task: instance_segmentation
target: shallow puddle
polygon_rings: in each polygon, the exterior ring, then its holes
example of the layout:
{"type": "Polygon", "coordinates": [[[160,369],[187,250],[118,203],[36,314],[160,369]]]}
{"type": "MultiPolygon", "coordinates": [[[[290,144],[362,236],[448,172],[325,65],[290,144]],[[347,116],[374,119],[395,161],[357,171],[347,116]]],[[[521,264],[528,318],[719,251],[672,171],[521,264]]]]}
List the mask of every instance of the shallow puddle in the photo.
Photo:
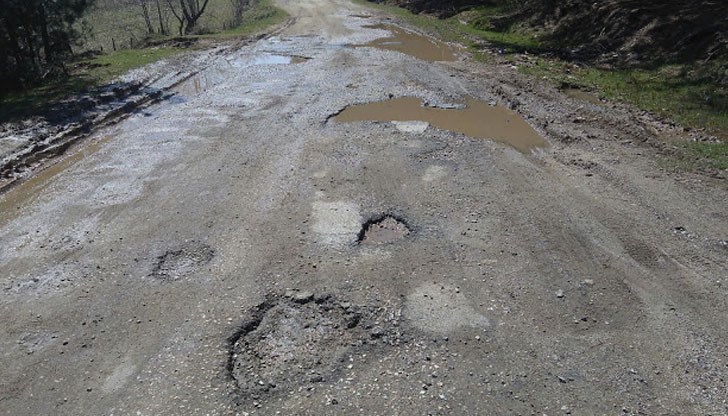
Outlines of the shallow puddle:
{"type": "Polygon", "coordinates": [[[535,148],[542,148],[547,146],[545,140],[518,114],[504,107],[498,106],[492,106],[484,102],[470,98],[466,99],[466,109],[446,109],[427,107],[422,106],[420,99],[413,97],[405,97],[385,101],[347,107],[344,111],[334,117],[335,121],[345,123],[363,121],[402,122],[403,121],[425,121],[438,128],[458,132],[474,138],[488,139],[507,144],[522,152],[527,152],[535,148]]]}
{"type": "Polygon", "coordinates": [[[98,151],[104,143],[111,139],[107,137],[89,144],[75,153],[69,156],[57,163],[41,171],[14,187],[8,190],[5,194],[0,196],[0,226],[3,226],[18,216],[26,206],[33,202],[44,193],[45,189],[50,185],[56,176],[86,157],[98,151]]]}
{"type": "Polygon", "coordinates": [[[251,59],[238,59],[229,62],[234,67],[241,68],[260,65],[282,65],[297,64],[305,62],[309,59],[308,58],[292,55],[285,55],[269,53],[264,53],[254,57],[251,59]]]}
{"type": "MultiPolygon", "coordinates": [[[[228,81],[228,77],[226,69],[217,67],[200,73],[182,82],[173,89],[175,92],[188,96],[195,95],[228,81]]],[[[283,55],[268,53],[264,53],[253,57],[240,58],[228,61],[231,67],[237,69],[247,68],[253,66],[271,66],[297,64],[303,63],[309,60],[309,58],[295,55],[283,55]]]]}
{"type": "Polygon", "coordinates": [[[374,25],[363,26],[364,28],[385,30],[390,32],[391,36],[374,40],[366,44],[356,46],[372,47],[404,53],[415,57],[419,59],[432,62],[439,61],[455,61],[457,58],[454,48],[443,42],[438,41],[429,37],[405,30],[393,25],[378,24],[374,25]]]}
{"type": "Polygon", "coordinates": [[[564,94],[572,98],[579,100],[588,102],[597,105],[601,105],[603,104],[597,96],[590,93],[577,88],[566,88],[561,90],[564,94]]]}

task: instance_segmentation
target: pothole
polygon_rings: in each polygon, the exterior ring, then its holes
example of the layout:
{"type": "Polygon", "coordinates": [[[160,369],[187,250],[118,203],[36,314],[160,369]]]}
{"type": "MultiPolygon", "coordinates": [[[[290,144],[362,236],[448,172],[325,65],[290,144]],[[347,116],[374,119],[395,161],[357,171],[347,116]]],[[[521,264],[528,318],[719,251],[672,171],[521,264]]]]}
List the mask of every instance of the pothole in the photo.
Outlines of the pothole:
{"type": "Polygon", "coordinates": [[[198,270],[198,269],[211,261],[215,254],[214,250],[209,246],[205,244],[197,242],[191,242],[176,250],[171,250],[158,257],[151,276],[161,280],[170,281],[176,281],[198,270]]]}
{"type": "Polygon", "coordinates": [[[318,296],[308,292],[295,292],[291,291],[282,296],[271,296],[264,302],[251,310],[249,319],[242,324],[239,331],[229,338],[229,354],[227,370],[235,385],[238,401],[243,403],[258,402],[277,394],[283,394],[297,391],[298,387],[321,383],[329,383],[338,380],[351,369],[347,360],[352,354],[398,344],[402,340],[398,330],[398,314],[390,312],[385,308],[373,306],[358,306],[339,300],[329,295],[318,296]]]}
{"type": "Polygon", "coordinates": [[[251,58],[249,57],[242,57],[229,61],[230,65],[236,68],[244,68],[252,66],[267,66],[280,65],[299,64],[308,61],[310,58],[298,55],[290,55],[271,53],[261,53],[251,58]]]}
{"type": "Polygon", "coordinates": [[[408,31],[393,25],[378,24],[363,26],[363,28],[370,29],[387,30],[392,36],[376,39],[364,45],[357,45],[357,47],[374,47],[380,49],[396,51],[410,55],[422,60],[433,62],[440,61],[455,61],[457,58],[454,48],[445,43],[417,33],[408,31]]]}
{"type": "Polygon", "coordinates": [[[364,223],[356,241],[360,244],[372,245],[393,243],[410,235],[411,231],[405,220],[390,214],[384,214],[371,219],[364,223]]]}
{"type": "Polygon", "coordinates": [[[346,123],[365,121],[400,122],[409,121],[424,121],[438,128],[458,132],[474,138],[488,139],[507,144],[522,152],[527,152],[535,148],[542,148],[547,146],[546,142],[520,115],[509,109],[501,106],[494,106],[482,101],[471,98],[466,98],[466,107],[448,109],[423,106],[419,98],[413,97],[404,97],[378,102],[349,106],[331,118],[337,122],[346,123]]]}

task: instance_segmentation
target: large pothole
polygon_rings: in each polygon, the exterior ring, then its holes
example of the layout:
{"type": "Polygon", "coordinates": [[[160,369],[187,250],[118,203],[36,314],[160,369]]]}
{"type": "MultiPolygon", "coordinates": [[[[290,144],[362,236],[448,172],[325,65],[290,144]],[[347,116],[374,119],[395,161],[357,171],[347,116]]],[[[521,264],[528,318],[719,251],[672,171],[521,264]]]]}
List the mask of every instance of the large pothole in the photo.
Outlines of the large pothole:
{"type": "Polygon", "coordinates": [[[151,276],[161,280],[170,281],[176,281],[198,270],[198,269],[211,261],[215,254],[214,250],[209,246],[205,244],[193,241],[186,244],[176,250],[170,250],[159,256],[152,272],[151,276]]]}
{"type": "Polygon", "coordinates": [[[411,229],[405,220],[391,214],[383,214],[369,220],[363,224],[362,228],[358,236],[357,240],[359,244],[375,245],[393,243],[410,235],[411,229]]]}
{"type": "MultiPolygon", "coordinates": [[[[349,123],[367,121],[410,123],[414,121],[425,122],[439,129],[457,132],[471,137],[492,140],[509,145],[522,152],[527,153],[534,149],[547,147],[547,143],[521,115],[505,107],[494,105],[468,97],[464,108],[440,108],[423,105],[418,97],[400,97],[383,101],[349,106],[329,117],[328,120],[333,120],[339,123],[349,123]]],[[[417,124],[404,127],[417,132],[417,124]]],[[[419,128],[426,127],[420,123],[419,128]]]]}
{"type": "Polygon", "coordinates": [[[260,402],[271,396],[296,391],[298,387],[321,383],[329,383],[339,379],[348,371],[348,358],[353,354],[394,345],[400,342],[401,338],[397,328],[399,316],[382,307],[353,305],[330,296],[316,296],[308,292],[289,292],[282,296],[272,296],[252,310],[249,318],[229,340],[230,349],[227,369],[235,384],[238,401],[242,403],[260,402]]]}

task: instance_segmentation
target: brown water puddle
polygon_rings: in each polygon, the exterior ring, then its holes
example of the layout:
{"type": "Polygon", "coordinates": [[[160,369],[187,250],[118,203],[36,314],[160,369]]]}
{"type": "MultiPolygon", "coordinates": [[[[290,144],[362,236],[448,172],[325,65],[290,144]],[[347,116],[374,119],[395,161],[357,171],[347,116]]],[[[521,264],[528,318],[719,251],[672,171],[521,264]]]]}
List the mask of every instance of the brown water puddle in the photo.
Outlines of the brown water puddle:
{"type": "Polygon", "coordinates": [[[105,143],[110,140],[109,136],[87,145],[75,153],[67,157],[59,162],[44,169],[33,176],[8,190],[6,194],[0,196],[0,226],[4,226],[22,213],[24,208],[33,202],[44,193],[45,189],[50,185],[56,176],[86,157],[96,153],[101,147],[105,143]]]}
{"type": "Polygon", "coordinates": [[[378,24],[363,26],[364,28],[385,30],[391,32],[392,36],[373,40],[366,44],[356,46],[372,47],[404,53],[429,62],[442,61],[455,61],[457,58],[454,48],[447,44],[423,35],[408,31],[393,25],[378,24]]]}
{"type": "Polygon", "coordinates": [[[603,104],[598,97],[592,94],[577,88],[565,88],[560,90],[566,95],[572,98],[583,101],[591,103],[597,105],[601,105],[603,104]]]}
{"type": "Polygon", "coordinates": [[[546,141],[518,114],[504,107],[498,106],[492,106],[484,102],[468,97],[466,101],[466,109],[442,109],[422,106],[420,99],[413,97],[405,97],[385,101],[353,106],[348,107],[333,119],[338,122],[377,121],[389,122],[394,121],[425,121],[438,128],[462,133],[470,137],[488,139],[507,144],[524,153],[536,148],[548,147],[546,141]]]}

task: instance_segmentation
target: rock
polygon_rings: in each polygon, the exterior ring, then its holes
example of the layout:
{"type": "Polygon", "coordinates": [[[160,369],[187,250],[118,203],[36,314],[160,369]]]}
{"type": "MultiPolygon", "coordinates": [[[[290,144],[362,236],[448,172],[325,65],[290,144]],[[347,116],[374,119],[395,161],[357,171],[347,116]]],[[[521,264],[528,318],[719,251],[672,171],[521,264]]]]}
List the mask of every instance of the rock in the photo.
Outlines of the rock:
{"type": "Polygon", "coordinates": [[[391,123],[393,123],[396,128],[400,131],[404,133],[409,133],[420,134],[424,132],[429,127],[429,123],[424,121],[395,121],[391,123]]]}
{"type": "Polygon", "coordinates": [[[376,339],[381,338],[384,334],[384,330],[383,328],[379,326],[376,326],[370,330],[370,333],[371,337],[376,339]]]}
{"type": "Polygon", "coordinates": [[[312,292],[308,291],[297,292],[293,297],[293,300],[298,303],[302,303],[301,304],[310,302],[314,299],[314,295],[312,292]]]}
{"type": "Polygon", "coordinates": [[[565,295],[563,290],[561,289],[560,289],[555,293],[557,298],[563,298],[565,295]]]}

